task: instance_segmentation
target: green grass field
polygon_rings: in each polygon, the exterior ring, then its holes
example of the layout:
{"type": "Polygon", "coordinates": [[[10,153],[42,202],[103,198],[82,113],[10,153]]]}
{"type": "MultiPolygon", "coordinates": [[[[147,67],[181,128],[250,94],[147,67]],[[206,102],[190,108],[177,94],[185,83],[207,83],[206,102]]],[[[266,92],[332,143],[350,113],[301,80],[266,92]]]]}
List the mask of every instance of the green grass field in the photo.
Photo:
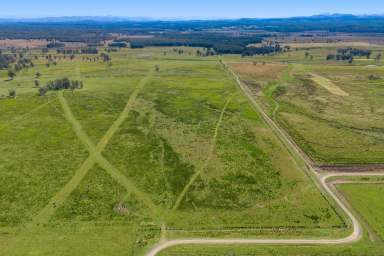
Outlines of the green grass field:
{"type": "Polygon", "coordinates": [[[384,220],[383,216],[384,210],[383,198],[384,194],[384,185],[372,183],[373,184],[344,184],[340,185],[341,191],[345,194],[347,198],[356,209],[363,217],[366,222],[372,227],[377,234],[381,240],[384,240],[384,220]]]}
{"type": "Polygon", "coordinates": [[[2,183],[0,197],[0,255],[141,255],[164,235],[169,238],[202,236],[207,237],[338,237],[346,234],[348,229],[344,221],[320,193],[310,179],[296,164],[287,151],[241,92],[232,77],[222,66],[216,57],[195,57],[193,49],[186,48],[183,55],[176,54],[171,48],[148,48],[138,50],[124,49],[111,54],[113,66],[100,62],[89,62],[78,56],[73,60],[59,59],[56,66],[46,67],[44,58],[37,59],[34,67],[19,73],[13,81],[0,81],[0,94],[7,94],[9,89],[16,89],[16,99],[0,99],[0,164],[0,179],[2,183]],[[40,84],[67,76],[84,82],[84,90],[50,92],[45,96],[38,96],[34,75],[38,71],[42,73],[40,84]],[[162,225],[166,231],[161,234],[162,225]]]}
{"type": "Polygon", "coordinates": [[[369,184],[341,184],[337,185],[338,190],[340,191],[352,206],[378,237],[374,239],[368,237],[372,236],[366,232],[363,239],[357,243],[349,245],[329,246],[243,246],[189,246],[181,246],[168,249],[160,253],[161,256],[188,255],[204,255],[208,256],[212,255],[242,255],[273,256],[277,255],[288,256],[300,256],[304,255],[309,256],[325,255],[336,256],[354,256],[361,255],[378,256],[383,255],[384,248],[383,217],[383,209],[384,205],[382,199],[384,195],[383,183],[382,179],[372,178],[368,179],[355,178],[357,179],[347,179],[353,182],[373,182],[369,184]]]}

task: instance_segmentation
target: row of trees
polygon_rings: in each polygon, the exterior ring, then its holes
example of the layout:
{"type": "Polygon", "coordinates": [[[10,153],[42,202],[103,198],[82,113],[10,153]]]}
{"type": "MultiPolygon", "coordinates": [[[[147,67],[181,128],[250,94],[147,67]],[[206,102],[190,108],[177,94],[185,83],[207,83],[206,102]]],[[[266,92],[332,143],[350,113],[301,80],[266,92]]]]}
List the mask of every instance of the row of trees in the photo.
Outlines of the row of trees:
{"type": "MultiPolygon", "coordinates": [[[[67,55],[84,54],[98,54],[99,51],[98,50],[96,47],[84,47],[86,48],[78,49],[66,49],[62,48],[60,49],[56,49],[56,52],[59,54],[67,55]]],[[[42,51],[43,54],[45,54],[49,53],[49,48],[43,48],[42,51]]]]}
{"type": "MultiPolygon", "coordinates": [[[[372,50],[368,49],[362,49],[354,48],[348,47],[350,48],[344,48],[338,49],[336,54],[327,54],[326,59],[330,61],[334,60],[339,61],[347,61],[351,63],[353,62],[355,56],[356,57],[365,57],[370,60],[372,54],[372,50]]],[[[380,60],[382,55],[380,53],[376,55],[375,60],[378,61],[380,60]]]]}
{"type": "Polygon", "coordinates": [[[114,41],[108,45],[109,47],[122,48],[126,48],[128,46],[127,42],[121,41],[114,41]]]}
{"type": "Polygon", "coordinates": [[[272,54],[282,52],[284,48],[282,48],[278,42],[268,41],[270,42],[265,43],[258,47],[247,47],[242,54],[242,56],[264,55],[272,54]]]}

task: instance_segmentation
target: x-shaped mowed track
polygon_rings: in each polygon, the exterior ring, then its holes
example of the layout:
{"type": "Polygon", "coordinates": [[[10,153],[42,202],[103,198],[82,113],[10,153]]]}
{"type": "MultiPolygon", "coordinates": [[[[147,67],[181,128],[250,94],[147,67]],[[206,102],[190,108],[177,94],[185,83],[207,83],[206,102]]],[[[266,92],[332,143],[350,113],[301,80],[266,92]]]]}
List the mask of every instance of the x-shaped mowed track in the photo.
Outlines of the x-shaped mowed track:
{"type": "Polygon", "coordinates": [[[66,120],[71,124],[77,136],[81,141],[89,152],[89,156],[75,172],[74,176],[70,180],[49,202],[40,213],[35,216],[31,223],[26,226],[32,228],[35,226],[39,226],[48,222],[56,210],[58,208],[63,205],[66,200],[70,195],[78,186],[92,168],[97,164],[101,167],[114,179],[130,193],[134,195],[150,210],[151,216],[157,219],[160,215],[160,210],[153,202],[149,195],[138,189],[132,181],[128,178],[105,158],[103,157],[102,153],[111,139],[128,116],[135,103],[137,97],[144,86],[148,83],[152,76],[153,72],[151,70],[147,75],[139,84],[130,96],[124,109],[120,114],[116,121],[113,123],[97,145],[94,145],[88,135],[84,130],[80,123],[73,114],[62,92],[59,91],[58,98],[62,106],[66,120]]]}

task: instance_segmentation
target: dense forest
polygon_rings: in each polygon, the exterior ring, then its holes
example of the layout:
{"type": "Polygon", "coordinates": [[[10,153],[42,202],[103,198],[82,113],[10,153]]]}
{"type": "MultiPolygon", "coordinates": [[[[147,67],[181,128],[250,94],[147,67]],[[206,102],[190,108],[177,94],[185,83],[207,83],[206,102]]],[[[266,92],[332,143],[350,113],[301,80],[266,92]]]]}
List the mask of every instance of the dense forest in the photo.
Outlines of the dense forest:
{"type": "MultiPolygon", "coordinates": [[[[149,38],[135,39],[125,39],[130,42],[132,48],[141,48],[149,46],[185,46],[198,47],[209,48],[213,49],[216,53],[223,54],[239,54],[243,53],[246,49],[247,45],[254,43],[261,43],[263,39],[260,35],[254,36],[233,36],[232,34],[216,33],[209,33],[196,32],[187,34],[181,33],[167,33],[163,35],[149,38]]],[[[262,36],[267,37],[267,34],[262,36]]]]}

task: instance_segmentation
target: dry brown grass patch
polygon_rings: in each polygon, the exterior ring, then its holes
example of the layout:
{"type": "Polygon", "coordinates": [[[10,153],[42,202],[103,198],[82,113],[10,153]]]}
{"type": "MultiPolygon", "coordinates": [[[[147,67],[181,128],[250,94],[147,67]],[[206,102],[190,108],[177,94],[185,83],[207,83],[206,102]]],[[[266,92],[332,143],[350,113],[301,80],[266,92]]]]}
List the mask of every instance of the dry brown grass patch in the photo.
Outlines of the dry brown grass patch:
{"type": "Polygon", "coordinates": [[[233,71],[241,75],[246,75],[251,76],[268,78],[273,79],[278,79],[282,72],[286,67],[287,66],[282,64],[276,63],[265,63],[267,64],[259,63],[231,63],[229,64],[233,71]]]}

